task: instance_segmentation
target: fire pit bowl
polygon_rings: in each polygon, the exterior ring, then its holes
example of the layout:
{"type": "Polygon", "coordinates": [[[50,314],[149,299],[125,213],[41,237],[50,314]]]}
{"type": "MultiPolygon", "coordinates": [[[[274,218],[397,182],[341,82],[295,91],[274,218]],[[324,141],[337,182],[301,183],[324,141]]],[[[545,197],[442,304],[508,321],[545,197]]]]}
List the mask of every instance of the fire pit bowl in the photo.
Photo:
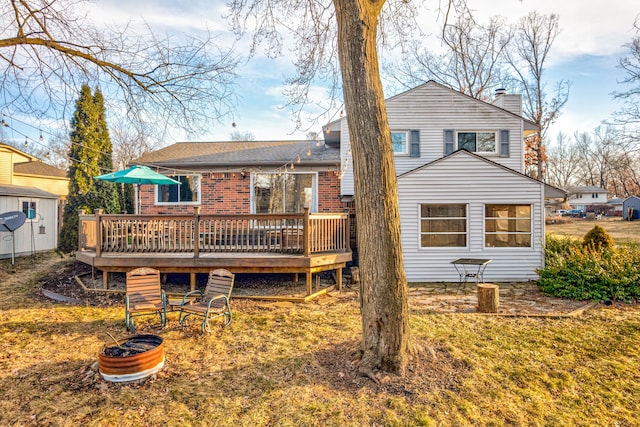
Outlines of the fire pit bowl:
{"type": "Polygon", "coordinates": [[[105,345],[99,355],[99,372],[105,380],[113,382],[125,382],[137,380],[144,378],[157,372],[164,366],[164,344],[163,340],[160,336],[148,334],[140,334],[127,337],[117,343],[110,345],[105,345]]]}

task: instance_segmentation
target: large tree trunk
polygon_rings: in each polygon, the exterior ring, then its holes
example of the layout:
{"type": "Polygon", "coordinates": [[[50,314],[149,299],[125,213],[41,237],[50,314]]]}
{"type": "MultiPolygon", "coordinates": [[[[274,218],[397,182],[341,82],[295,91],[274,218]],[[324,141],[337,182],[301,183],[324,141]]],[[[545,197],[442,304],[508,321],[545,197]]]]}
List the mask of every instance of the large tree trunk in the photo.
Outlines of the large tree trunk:
{"type": "Polygon", "coordinates": [[[353,160],[358,244],[361,280],[361,308],[363,333],[361,371],[369,375],[374,368],[389,371],[398,371],[404,368],[409,342],[407,286],[402,257],[397,186],[390,132],[379,73],[376,45],[378,18],[384,0],[334,0],[338,30],[338,46],[342,72],[345,102],[353,160]]]}

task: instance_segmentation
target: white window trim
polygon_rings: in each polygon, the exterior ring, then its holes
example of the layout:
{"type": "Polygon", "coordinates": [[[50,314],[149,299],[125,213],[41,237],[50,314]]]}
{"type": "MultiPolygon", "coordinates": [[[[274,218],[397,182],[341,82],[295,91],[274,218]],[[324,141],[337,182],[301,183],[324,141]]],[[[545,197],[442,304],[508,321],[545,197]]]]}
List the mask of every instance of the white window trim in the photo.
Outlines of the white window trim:
{"type": "Polygon", "coordinates": [[[193,201],[183,202],[184,201],[176,202],[162,202],[158,200],[158,185],[154,185],[154,205],[159,206],[196,206],[201,204],[202,190],[202,175],[198,174],[176,174],[171,176],[199,176],[199,183],[198,196],[197,201],[193,201]]]}
{"type": "Polygon", "coordinates": [[[391,130],[390,134],[399,133],[404,133],[405,135],[405,151],[401,152],[395,152],[394,150],[394,156],[409,156],[410,152],[410,131],[401,129],[399,130],[391,130]]]}
{"type": "MultiPolygon", "coordinates": [[[[417,204],[417,217],[418,221],[417,234],[417,245],[419,251],[442,251],[443,249],[460,250],[469,249],[470,241],[470,208],[468,203],[463,203],[459,202],[421,202],[417,204]],[[466,233],[465,246],[422,246],[421,241],[422,232],[421,231],[421,220],[422,222],[421,209],[422,205],[465,205],[465,220],[466,233]]],[[[459,232],[454,234],[460,234],[459,232]]]]}
{"type": "Polygon", "coordinates": [[[495,155],[499,154],[499,130],[482,130],[470,129],[466,130],[461,128],[460,130],[456,129],[455,132],[454,142],[456,150],[461,148],[458,144],[458,135],[461,133],[476,133],[476,149],[478,144],[477,141],[477,133],[494,133],[494,151],[475,151],[474,153],[478,154],[489,155],[495,155]]]}
{"type": "Polygon", "coordinates": [[[30,219],[28,215],[27,216],[25,220],[25,224],[27,222],[39,222],[39,213],[38,211],[41,204],[41,200],[37,199],[35,200],[31,198],[19,198],[19,206],[17,210],[24,213],[22,207],[23,203],[26,202],[30,205],[31,203],[35,203],[35,217],[30,219]]]}
{"type": "MultiPolygon", "coordinates": [[[[288,171],[287,174],[302,174],[313,175],[312,184],[312,192],[311,205],[309,208],[310,213],[318,212],[318,187],[319,185],[318,172],[306,171],[288,171]]],[[[250,175],[250,210],[251,214],[255,214],[255,208],[254,179],[256,174],[278,174],[278,172],[252,172],[250,175]]]]}
{"type": "MultiPolygon", "coordinates": [[[[482,207],[483,217],[482,225],[483,237],[483,249],[496,250],[527,251],[533,249],[535,245],[534,238],[535,238],[534,221],[534,205],[525,203],[515,203],[496,202],[492,203],[484,203],[482,207]],[[486,222],[487,218],[486,213],[486,205],[506,205],[523,206],[528,205],[530,208],[530,215],[529,219],[530,223],[530,233],[508,233],[511,234],[529,234],[531,237],[529,246],[487,246],[486,237],[488,233],[486,227],[486,222]]],[[[517,219],[508,217],[504,219],[517,219]]],[[[489,233],[493,235],[497,233],[489,233]]]]}

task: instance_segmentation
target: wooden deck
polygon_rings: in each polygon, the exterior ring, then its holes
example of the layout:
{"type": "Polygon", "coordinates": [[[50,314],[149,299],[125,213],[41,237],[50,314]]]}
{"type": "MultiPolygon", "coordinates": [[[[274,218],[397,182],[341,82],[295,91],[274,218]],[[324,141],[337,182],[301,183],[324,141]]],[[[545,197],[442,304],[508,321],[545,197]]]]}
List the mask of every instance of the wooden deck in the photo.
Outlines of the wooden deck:
{"type": "Polygon", "coordinates": [[[342,283],[342,270],[352,258],[349,242],[349,220],[347,214],[311,214],[306,210],[304,214],[292,215],[201,215],[197,211],[192,215],[103,215],[99,212],[93,216],[80,213],[79,228],[79,250],[76,254],[76,259],[103,272],[103,286],[108,289],[108,272],[125,272],[141,266],[156,268],[164,273],[189,273],[191,288],[195,289],[195,273],[206,273],[213,269],[224,268],[234,273],[280,273],[305,274],[307,295],[312,294],[313,274],[334,270],[338,289],[342,283]]]}

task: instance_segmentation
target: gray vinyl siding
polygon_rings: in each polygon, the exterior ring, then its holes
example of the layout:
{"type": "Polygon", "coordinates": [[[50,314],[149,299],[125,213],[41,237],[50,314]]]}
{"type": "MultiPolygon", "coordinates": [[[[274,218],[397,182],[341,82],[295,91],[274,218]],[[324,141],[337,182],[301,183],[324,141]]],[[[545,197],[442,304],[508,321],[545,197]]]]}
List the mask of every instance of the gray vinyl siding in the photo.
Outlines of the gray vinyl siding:
{"type": "Polygon", "coordinates": [[[459,277],[454,266],[450,262],[458,258],[488,258],[493,260],[486,268],[484,276],[485,282],[526,281],[538,278],[536,270],[544,264],[544,251],[543,184],[463,152],[458,152],[451,156],[402,176],[398,179],[401,225],[401,233],[405,271],[410,282],[456,282],[459,277]],[[527,204],[532,206],[532,248],[484,248],[484,209],[486,204],[503,204],[527,204]],[[420,248],[420,205],[424,203],[462,203],[467,205],[467,247],[453,248],[420,248]]]}
{"type": "MultiPolygon", "coordinates": [[[[396,173],[400,175],[444,156],[443,131],[450,128],[456,131],[496,131],[496,153],[485,155],[491,160],[519,172],[524,172],[523,155],[523,123],[522,118],[494,106],[458,93],[433,82],[430,82],[391,98],[386,101],[387,114],[391,130],[418,130],[420,134],[420,157],[412,157],[408,155],[395,155],[396,173]],[[509,130],[510,138],[509,157],[500,157],[499,130],[509,130]]],[[[341,161],[344,168],[345,159],[349,158],[341,183],[342,195],[353,195],[353,161],[350,155],[350,145],[347,121],[345,117],[341,124],[341,161]]]]}

